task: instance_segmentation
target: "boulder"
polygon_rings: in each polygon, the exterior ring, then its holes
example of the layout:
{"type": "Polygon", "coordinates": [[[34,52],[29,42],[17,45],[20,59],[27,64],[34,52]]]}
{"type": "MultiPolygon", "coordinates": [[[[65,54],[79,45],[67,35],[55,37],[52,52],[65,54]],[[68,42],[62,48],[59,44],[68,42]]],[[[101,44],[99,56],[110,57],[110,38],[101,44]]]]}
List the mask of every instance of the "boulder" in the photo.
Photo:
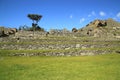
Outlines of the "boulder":
{"type": "Polygon", "coordinates": [[[0,36],[2,37],[6,35],[8,36],[12,34],[14,34],[18,31],[17,30],[16,28],[10,28],[0,27],[0,36]]]}
{"type": "Polygon", "coordinates": [[[95,24],[96,28],[97,27],[107,26],[107,22],[104,20],[96,20],[92,23],[95,24]]]}
{"type": "Polygon", "coordinates": [[[75,27],[74,29],[73,27],[72,32],[74,32],[74,33],[78,31],[75,27]]]}

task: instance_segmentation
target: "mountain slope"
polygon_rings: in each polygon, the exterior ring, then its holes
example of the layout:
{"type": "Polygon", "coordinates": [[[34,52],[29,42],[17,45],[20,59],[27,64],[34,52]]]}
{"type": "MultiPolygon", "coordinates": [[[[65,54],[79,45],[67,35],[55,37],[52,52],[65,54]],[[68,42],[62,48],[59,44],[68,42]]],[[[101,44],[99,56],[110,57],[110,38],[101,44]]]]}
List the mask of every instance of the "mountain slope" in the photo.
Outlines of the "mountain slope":
{"type": "Polygon", "coordinates": [[[102,20],[96,19],[98,20],[93,20],[95,21],[91,22],[81,29],[78,30],[79,33],[84,36],[88,36],[101,37],[116,37],[120,36],[120,23],[112,19],[102,20]]]}

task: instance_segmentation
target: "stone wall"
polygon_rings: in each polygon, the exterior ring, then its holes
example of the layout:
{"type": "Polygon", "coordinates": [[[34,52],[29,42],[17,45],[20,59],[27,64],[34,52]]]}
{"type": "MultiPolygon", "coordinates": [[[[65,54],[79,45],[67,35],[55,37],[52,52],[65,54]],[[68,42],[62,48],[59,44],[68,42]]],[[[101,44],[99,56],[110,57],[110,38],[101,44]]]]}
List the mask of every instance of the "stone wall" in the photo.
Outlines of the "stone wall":
{"type": "Polygon", "coordinates": [[[34,37],[35,38],[40,38],[50,36],[57,36],[70,37],[79,37],[83,36],[79,33],[67,32],[53,32],[55,33],[51,32],[44,32],[34,31],[36,32],[30,31],[20,31],[16,33],[15,36],[16,37],[28,39],[30,38],[30,39],[34,37]]]}
{"type": "Polygon", "coordinates": [[[120,44],[25,44],[17,43],[13,44],[15,43],[11,44],[12,43],[8,44],[10,43],[6,44],[0,44],[0,49],[5,50],[11,50],[24,51],[19,53],[16,52],[16,53],[9,54],[13,56],[73,56],[88,55],[92,55],[105,54],[118,52],[118,50],[110,49],[109,48],[119,47],[120,45],[120,44]],[[31,51],[33,52],[24,52],[25,50],[31,51]],[[41,53],[41,50],[45,50],[43,51],[41,53]],[[34,51],[35,49],[35,53],[34,51]]]}
{"type": "Polygon", "coordinates": [[[107,54],[113,53],[116,51],[108,50],[110,51],[98,50],[91,50],[93,51],[89,50],[78,50],[76,51],[68,51],[60,52],[62,51],[58,52],[38,52],[28,53],[22,52],[24,53],[18,53],[10,54],[10,56],[89,56],[92,55],[90,56],[94,55],[107,54]]]}
{"type": "Polygon", "coordinates": [[[38,43],[34,44],[11,44],[7,43],[9,44],[0,44],[0,49],[15,50],[51,50],[49,49],[56,50],[62,50],[77,49],[83,49],[92,48],[90,49],[95,48],[104,48],[115,47],[119,47],[119,43],[118,45],[112,44],[114,45],[101,44],[97,45],[99,44],[36,44],[38,43]]]}

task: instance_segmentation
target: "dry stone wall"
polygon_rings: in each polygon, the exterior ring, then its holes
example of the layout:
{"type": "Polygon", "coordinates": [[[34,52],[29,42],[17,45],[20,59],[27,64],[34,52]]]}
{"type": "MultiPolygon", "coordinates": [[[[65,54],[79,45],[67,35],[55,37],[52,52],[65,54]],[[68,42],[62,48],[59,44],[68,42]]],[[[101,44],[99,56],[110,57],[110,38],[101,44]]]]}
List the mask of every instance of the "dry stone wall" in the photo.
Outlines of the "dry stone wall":
{"type": "Polygon", "coordinates": [[[22,51],[23,49],[23,52],[20,52],[13,53],[10,55],[17,56],[71,56],[88,55],[106,54],[108,53],[119,52],[120,52],[119,50],[114,50],[117,46],[117,49],[120,45],[119,43],[120,40],[116,38],[112,38],[112,40],[108,39],[109,40],[107,41],[101,40],[96,38],[95,40],[94,36],[92,39],[87,38],[85,40],[84,37],[79,39],[77,35],[81,35],[78,33],[70,33],[72,32],[66,33],[55,33],[53,34],[49,33],[47,37],[46,34],[46,32],[35,32],[33,35],[33,32],[27,31],[29,32],[23,31],[19,31],[21,32],[17,32],[15,35],[7,37],[1,38],[0,39],[0,49],[5,50],[15,50],[22,51]],[[24,52],[26,50],[32,51],[33,52],[24,52]],[[109,42],[109,41],[114,42],[113,44],[109,42]],[[114,48],[114,49],[108,49],[110,48],[114,48]],[[44,50],[45,51],[40,51],[40,50],[44,50]],[[35,50],[35,53],[34,51],[31,50],[35,50]],[[115,41],[119,42],[117,43],[115,41]],[[106,50],[104,49],[105,47],[106,49],[106,50]]]}

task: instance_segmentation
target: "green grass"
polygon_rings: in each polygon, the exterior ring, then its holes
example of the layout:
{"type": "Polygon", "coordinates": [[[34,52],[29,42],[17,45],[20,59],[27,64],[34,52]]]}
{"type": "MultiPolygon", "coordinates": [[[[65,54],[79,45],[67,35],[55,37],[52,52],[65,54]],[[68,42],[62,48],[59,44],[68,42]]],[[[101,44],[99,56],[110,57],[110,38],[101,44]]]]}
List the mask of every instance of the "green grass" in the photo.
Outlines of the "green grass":
{"type": "Polygon", "coordinates": [[[104,54],[106,55],[88,56],[68,57],[6,57],[4,56],[0,57],[0,80],[119,80],[120,78],[120,54],[104,54]]]}

